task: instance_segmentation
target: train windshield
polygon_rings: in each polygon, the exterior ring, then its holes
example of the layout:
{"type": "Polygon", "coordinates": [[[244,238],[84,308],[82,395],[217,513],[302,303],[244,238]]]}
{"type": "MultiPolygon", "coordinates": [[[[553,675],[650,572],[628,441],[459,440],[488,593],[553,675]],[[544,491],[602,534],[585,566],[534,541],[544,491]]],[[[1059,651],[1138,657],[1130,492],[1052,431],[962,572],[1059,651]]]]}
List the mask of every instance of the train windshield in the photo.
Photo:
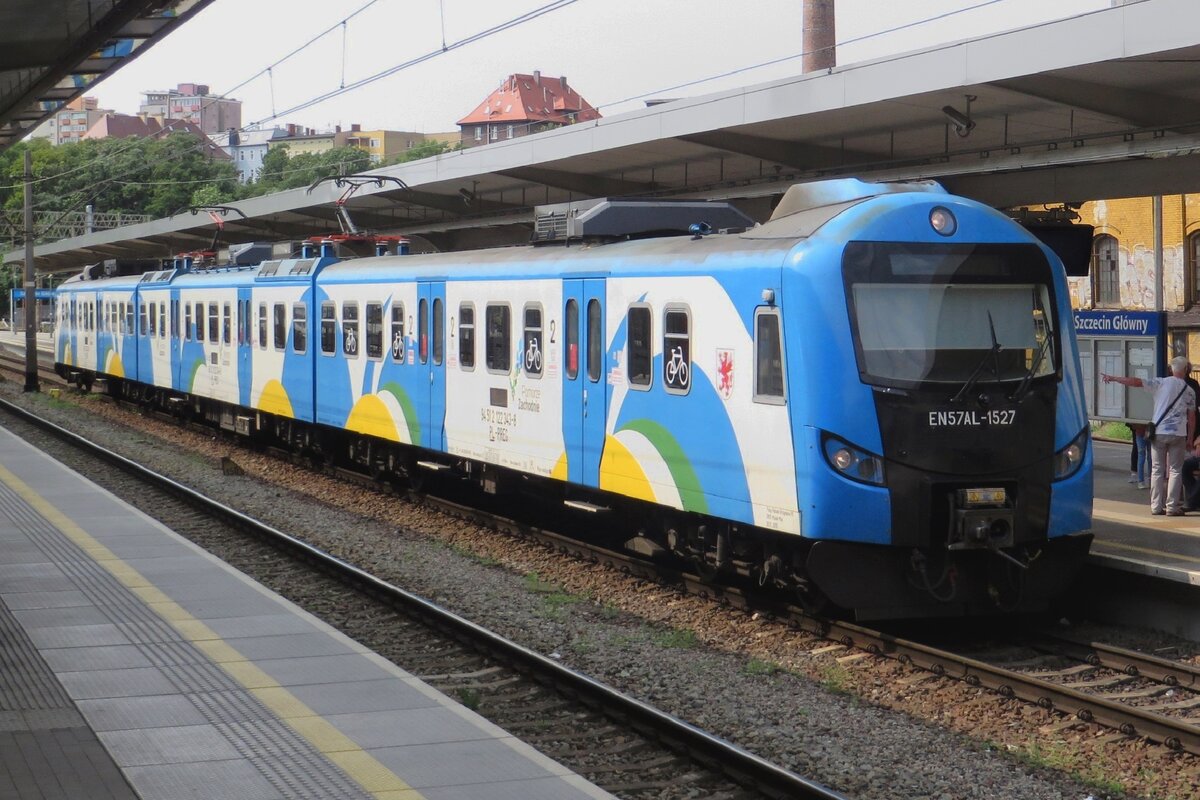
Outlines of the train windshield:
{"type": "Polygon", "coordinates": [[[879,385],[910,386],[931,383],[954,384],[1023,381],[1057,373],[1058,351],[1050,267],[1038,247],[1030,245],[946,246],[893,243],[851,243],[843,261],[851,316],[856,329],[856,347],[860,373],[865,381],[879,385]]]}

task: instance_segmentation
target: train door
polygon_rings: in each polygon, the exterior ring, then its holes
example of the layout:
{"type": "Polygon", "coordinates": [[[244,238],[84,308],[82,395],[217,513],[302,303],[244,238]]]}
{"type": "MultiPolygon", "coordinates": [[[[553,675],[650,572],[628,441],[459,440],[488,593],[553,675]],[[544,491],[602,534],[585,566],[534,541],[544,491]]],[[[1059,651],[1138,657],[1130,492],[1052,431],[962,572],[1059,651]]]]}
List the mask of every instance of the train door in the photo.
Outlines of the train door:
{"type": "Polygon", "coordinates": [[[418,283],[418,360],[428,371],[428,413],[422,425],[422,446],[432,449],[444,451],[444,429],[446,409],[446,386],[445,365],[447,342],[446,297],[444,281],[418,283]]]}
{"type": "Polygon", "coordinates": [[[563,295],[564,345],[563,365],[563,430],[567,459],[567,480],[592,486],[599,486],[599,469],[605,434],[607,399],[607,385],[605,379],[606,344],[604,326],[605,279],[565,279],[563,295]]]}
{"type": "MultiPolygon", "coordinates": [[[[97,369],[96,333],[94,329],[94,308],[98,295],[94,293],[81,295],[78,310],[79,352],[77,362],[80,366],[90,369],[97,369]]],[[[32,306],[26,304],[27,313],[36,313],[29,308],[36,309],[36,303],[32,306]]]]}

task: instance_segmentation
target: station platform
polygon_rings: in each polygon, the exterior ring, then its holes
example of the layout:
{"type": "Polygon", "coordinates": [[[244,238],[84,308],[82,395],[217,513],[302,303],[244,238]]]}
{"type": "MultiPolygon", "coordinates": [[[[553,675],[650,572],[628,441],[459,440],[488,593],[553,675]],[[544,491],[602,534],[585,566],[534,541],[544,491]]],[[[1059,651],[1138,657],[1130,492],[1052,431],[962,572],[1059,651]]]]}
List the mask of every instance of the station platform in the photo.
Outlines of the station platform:
{"type": "Polygon", "coordinates": [[[280,798],[410,800],[553,800],[612,797],[547,757],[198,548],[0,428],[0,798],[185,800],[219,798],[274,800],[280,798]]]}
{"type": "Polygon", "coordinates": [[[1094,565],[1200,587],[1200,511],[1177,517],[1150,515],[1149,489],[1139,489],[1128,481],[1130,444],[1094,441],[1094,464],[1095,496],[1093,508],[1093,531],[1095,537],[1088,559],[1094,565]]]}

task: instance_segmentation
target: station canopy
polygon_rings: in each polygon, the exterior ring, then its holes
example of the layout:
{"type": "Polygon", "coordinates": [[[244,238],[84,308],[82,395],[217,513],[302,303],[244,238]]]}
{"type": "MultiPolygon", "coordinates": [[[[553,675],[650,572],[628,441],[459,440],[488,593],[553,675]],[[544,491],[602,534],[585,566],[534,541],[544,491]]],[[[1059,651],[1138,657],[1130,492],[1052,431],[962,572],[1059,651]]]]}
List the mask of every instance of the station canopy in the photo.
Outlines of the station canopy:
{"type": "MultiPolygon", "coordinates": [[[[701,96],[682,98],[634,111],[381,169],[378,173],[404,182],[382,181],[357,193],[347,205],[359,227],[413,237],[414,249],[459,250],[529,241],[535,206],[606,196],[660,196],[729,200],[755,219],[765,219],[790,184],[835,177],[889,180],[934,179],[953,191],[999,207],[1200,191],[1200,4],[1194,0],[1140,0],[1061,20],[701,96]]],[[[207,245],[214,225],[205,215],[184,214],[38,246],[38,269],[67,271],[108,257],[162,257],[207,245]]],[[[243,200],[224,225],[225,242],[294,240],[338,230],[334,202],[343,190],[327,183],[310,192],[299,189],[243,200]]]]}
{"type": "Polygon", "coordinates": [[[115,70],[209,4],[213,0],[0,0],[0,151],[23,139],[31,130],[106,75],[115,70]]]}

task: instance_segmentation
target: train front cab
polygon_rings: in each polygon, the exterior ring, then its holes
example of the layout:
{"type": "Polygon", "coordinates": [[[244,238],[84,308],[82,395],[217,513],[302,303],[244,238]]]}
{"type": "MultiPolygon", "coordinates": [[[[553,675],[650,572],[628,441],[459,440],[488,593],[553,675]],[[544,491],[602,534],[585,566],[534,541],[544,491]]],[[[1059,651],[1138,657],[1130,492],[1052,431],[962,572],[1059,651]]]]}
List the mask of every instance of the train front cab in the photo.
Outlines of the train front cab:
{"type": "Polygon", "coordinates": [[[801,248],[800,269],[788,270],[791,306],[818,291],[845,301],[828,301],[823,312],[791,316],[788,341],[808,341],[802,361],[792,360],[791,397],[807,396],[796,412],[795,435],[805,456],[798,464],[805,537],[814,541],[806,554],[805,573],[823,595],[862,618],[950,614],[1038,608],[1067,587],[1090,544],[1091,456],[1065,274],[1053,255],[1007,218],[978,204],[944,195],[900,194],[869,199],[837,215],[801,248]]]}

